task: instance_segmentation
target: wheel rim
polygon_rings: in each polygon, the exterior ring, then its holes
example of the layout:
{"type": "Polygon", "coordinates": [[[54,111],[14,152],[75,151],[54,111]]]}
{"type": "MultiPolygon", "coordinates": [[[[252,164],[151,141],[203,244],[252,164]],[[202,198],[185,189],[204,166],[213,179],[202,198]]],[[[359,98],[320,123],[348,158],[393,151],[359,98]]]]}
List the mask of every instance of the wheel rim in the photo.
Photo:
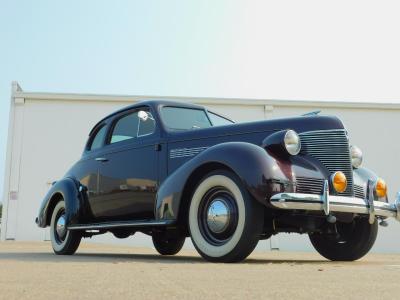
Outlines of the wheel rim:
{"type": "Polygon", "coordinates": [[[238,221],[238,211],[236,202],[234,196],[226,189],[222,187],[217,187],[208,191],[203,197],[199,206],[199,213],[198,218],[200,231],[203,237],[210,243],[214,245],[222,245],[229,241],[236,229],[238,221]]]}
{"type": "Polygon", "coordinates": [[[56,240],[58,244],[60,244],[64,242],[68,231],[66,226],[66,222],[65,209],[64,211],[63,209],[59,211],[56,218],[54,234],[56,240]]]}

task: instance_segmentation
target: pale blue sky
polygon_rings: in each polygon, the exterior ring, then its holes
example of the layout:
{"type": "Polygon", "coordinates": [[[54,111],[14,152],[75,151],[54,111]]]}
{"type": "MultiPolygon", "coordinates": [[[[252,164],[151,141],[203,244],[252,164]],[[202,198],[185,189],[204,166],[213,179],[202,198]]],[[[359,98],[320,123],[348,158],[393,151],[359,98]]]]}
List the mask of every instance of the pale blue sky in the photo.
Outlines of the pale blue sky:
{"type": "Polygon", "coordinates": [[[26,91],[158,95],[274,98],[397,102],[400,97],[400,68],[398,30],[400,26],[398,1],[337,1],[331,2],[310,0],[298,1],[186,1],[47,1],[15,1],[0,0],[0,196],[2,192],[11,80],[17,80],[26,91]]]}

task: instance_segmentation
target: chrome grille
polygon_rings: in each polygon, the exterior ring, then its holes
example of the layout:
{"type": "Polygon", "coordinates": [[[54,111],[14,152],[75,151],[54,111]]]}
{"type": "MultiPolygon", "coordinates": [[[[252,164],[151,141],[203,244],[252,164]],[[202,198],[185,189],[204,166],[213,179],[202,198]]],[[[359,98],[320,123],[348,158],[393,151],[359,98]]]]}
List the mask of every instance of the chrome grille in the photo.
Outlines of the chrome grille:
{"type": "Polygon", "coordinates": [[[366,197],[366,195],[365,190],[363,186],[355,185],[354,186],[354,193],[355,197],[365,199],[366,197]]]}
{"type": "Polygon", "coordinates": [[[297,177],[296,180],[296,191],[297,193],[316,194],[322,194],[323,192],[323,188],[324,180],[320,179],[307,178],[303,177],[297,177]]]}
{"type": "Polygon", "coordinates": [[[301,153],[308,155],[317,159],[326,167],[331,174],[337,171],[341,171],[345,174],[348,183],[347,188],[343,193],[338,193],[341,195],[353,196],[353,175],[350,154],[348,141],[346,131],[342,129],[338,130],[326,130],[306,132],[299,134],[301,139],[302,147],[301,153]]]}

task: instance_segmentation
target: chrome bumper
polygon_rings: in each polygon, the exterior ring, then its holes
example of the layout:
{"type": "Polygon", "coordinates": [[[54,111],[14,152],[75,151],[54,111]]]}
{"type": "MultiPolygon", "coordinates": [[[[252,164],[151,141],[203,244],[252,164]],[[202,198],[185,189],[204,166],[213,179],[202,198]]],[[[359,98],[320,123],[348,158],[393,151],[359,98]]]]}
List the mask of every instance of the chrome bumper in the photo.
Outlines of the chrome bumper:
{"type": "Polygon", "coordinates": [[[337,196],[329,195],[329,188],[327,180],[324,185],[324,191],[322,195],[294,193],[279,193],[271,197],[270,202],[274,207],[281,209],[302,210],[321,211],[327,216],[332,212],[345,212],[369,215],[369,220],[371,224],[375,221],[375,217],[393,217],[400,221],[400,193],[398,193],[394,204],[378,201],[373,201],[373,196],[371,192],[366,199],[362,199],[353,197],[337,196]]]}

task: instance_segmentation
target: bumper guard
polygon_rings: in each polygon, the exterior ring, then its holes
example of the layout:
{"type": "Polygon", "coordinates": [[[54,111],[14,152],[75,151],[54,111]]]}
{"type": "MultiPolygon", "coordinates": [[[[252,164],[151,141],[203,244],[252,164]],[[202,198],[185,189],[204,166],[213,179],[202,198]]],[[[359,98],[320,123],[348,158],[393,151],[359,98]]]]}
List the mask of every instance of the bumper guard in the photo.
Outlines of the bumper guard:
{"type": "Polygon", "coordinates": [[[371,224],[375,222],[375,217],[383,217],[381,218],[393,217],[400,221],[400,192],[398,193],[394,204],[373,200],[374,198],[372,186],[372,182],[368,182],[368,194],[367,199],[364,199],[352,197],[329,195],[329,185],[328,180],[325,180],[323,193],[322,195],[295,193],[282,193],[276,194],[271,197],[270,202],[273,206],[280,209],[297,210],[323,211],[326,216],[330,215],[331,212],[345,212],[369,215],[369,221],[371,224]]]}

